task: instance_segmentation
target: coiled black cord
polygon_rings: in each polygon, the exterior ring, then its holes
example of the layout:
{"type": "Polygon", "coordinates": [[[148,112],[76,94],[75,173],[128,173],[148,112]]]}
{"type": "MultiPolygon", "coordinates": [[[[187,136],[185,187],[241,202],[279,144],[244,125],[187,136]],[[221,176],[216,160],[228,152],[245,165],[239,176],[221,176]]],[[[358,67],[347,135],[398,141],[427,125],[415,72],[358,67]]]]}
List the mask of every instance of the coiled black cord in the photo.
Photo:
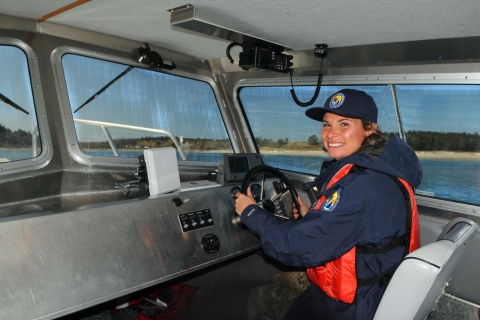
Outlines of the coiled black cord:
{"type": "Polygon", "coordinates": [[[290,76],[292,89],[290,90],[292,97],[296,104],[302,107],[306,107],[311,105],[315,102],[319,95],[323,77],[323,73],[321,71],[323,63],[323,59],[322,57],[321,62],[320,69],[318,77],[317,86],[314,95],[310,101],[304,103],[304,102],[299,101],[295,93],[293,83],[293,69],[290,70],[290,76]]]}

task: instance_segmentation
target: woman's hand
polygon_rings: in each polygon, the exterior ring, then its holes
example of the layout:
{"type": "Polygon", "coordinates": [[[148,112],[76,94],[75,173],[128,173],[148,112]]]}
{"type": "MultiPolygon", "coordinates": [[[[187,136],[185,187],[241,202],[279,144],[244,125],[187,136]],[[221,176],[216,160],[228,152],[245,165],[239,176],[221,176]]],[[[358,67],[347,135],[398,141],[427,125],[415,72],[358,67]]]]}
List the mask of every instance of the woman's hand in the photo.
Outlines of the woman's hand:
{"type": "Polygon", "coordinates": [[[244,194],[240,192],[239,191],[236,195],[236,212],[238,215],[242,215],[241,214],[246,207],[252,204],[256,204],[256,202],[251,191],[251,187],[247,187],[247,195],[244,194]]]}
{"type": "MultiPolygon", "coordinates": [[[[309,208],[304,202],[300,195],[299,195],[297,199],[299,203],[300,207],[300,213],[303,218],[305,215],[309,210],[309,208]]],[[[295,203],[293,203],[293,208],[294,218],[297,219],[299,218],[299,212],[296,207],[295,203]]]]}

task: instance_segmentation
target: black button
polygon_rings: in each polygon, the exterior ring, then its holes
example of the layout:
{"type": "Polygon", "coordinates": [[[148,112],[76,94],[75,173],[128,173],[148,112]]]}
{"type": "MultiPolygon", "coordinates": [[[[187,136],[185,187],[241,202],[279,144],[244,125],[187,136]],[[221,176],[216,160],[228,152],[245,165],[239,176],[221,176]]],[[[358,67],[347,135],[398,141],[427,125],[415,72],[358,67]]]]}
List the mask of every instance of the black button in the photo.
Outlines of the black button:
{"type": "Polygon", "coordinates": [[[183,202],[180,198],[173,198],[172,201],[174,202],[175,206],[179,207],[180,206],[184,203],[183,202]]]}

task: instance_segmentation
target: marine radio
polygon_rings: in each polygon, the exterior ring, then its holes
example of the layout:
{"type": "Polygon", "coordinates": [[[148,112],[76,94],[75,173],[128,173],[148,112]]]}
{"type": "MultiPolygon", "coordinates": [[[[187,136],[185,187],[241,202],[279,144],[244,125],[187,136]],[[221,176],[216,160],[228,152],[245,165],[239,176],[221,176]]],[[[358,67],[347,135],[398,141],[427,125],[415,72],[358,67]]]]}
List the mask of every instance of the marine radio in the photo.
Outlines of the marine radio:
{"type": "Polygon", "coordinates": [[[224,154],[219,164],[217,178],[217,182],[223,185],[227,182],[237,182],[242,181],[249,170],[255,167],[263,165],[262,159],[260,154],[256,153],[237,153],[235,154],[224,154]]]}
{"type": "Polygon", "coordinates": [[[246,70],[269,71],[274,71],[284,73],[288,73],[293,65],[292,61],[293,56],[280,53],[285,50],[283,47],[256,39],[253,40],[243,43],[243,51],[239,55],[239,67],[240,67],[246,70]]]}

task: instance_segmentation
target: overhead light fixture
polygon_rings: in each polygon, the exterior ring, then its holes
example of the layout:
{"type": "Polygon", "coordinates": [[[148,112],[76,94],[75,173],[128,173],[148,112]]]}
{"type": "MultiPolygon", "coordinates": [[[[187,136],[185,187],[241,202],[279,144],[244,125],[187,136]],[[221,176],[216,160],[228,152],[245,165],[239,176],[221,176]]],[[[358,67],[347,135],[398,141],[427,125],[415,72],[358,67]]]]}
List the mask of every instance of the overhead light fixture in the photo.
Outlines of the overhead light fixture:
{"type": "Polygon", "coordinates": [[[173,30],[196,34],[212,38],[224,40],[230,42],[245,43],[247,39],[258,39],[281,47],[285,50],[289,50],[291,49],[281,44],[271,42],[265,39],[256,38],[246,34],[203,20],[196,16],[196,10],[195,5],[187,4],[182,6],[167,10],[171,13],[170,23],[173,30]]]}

